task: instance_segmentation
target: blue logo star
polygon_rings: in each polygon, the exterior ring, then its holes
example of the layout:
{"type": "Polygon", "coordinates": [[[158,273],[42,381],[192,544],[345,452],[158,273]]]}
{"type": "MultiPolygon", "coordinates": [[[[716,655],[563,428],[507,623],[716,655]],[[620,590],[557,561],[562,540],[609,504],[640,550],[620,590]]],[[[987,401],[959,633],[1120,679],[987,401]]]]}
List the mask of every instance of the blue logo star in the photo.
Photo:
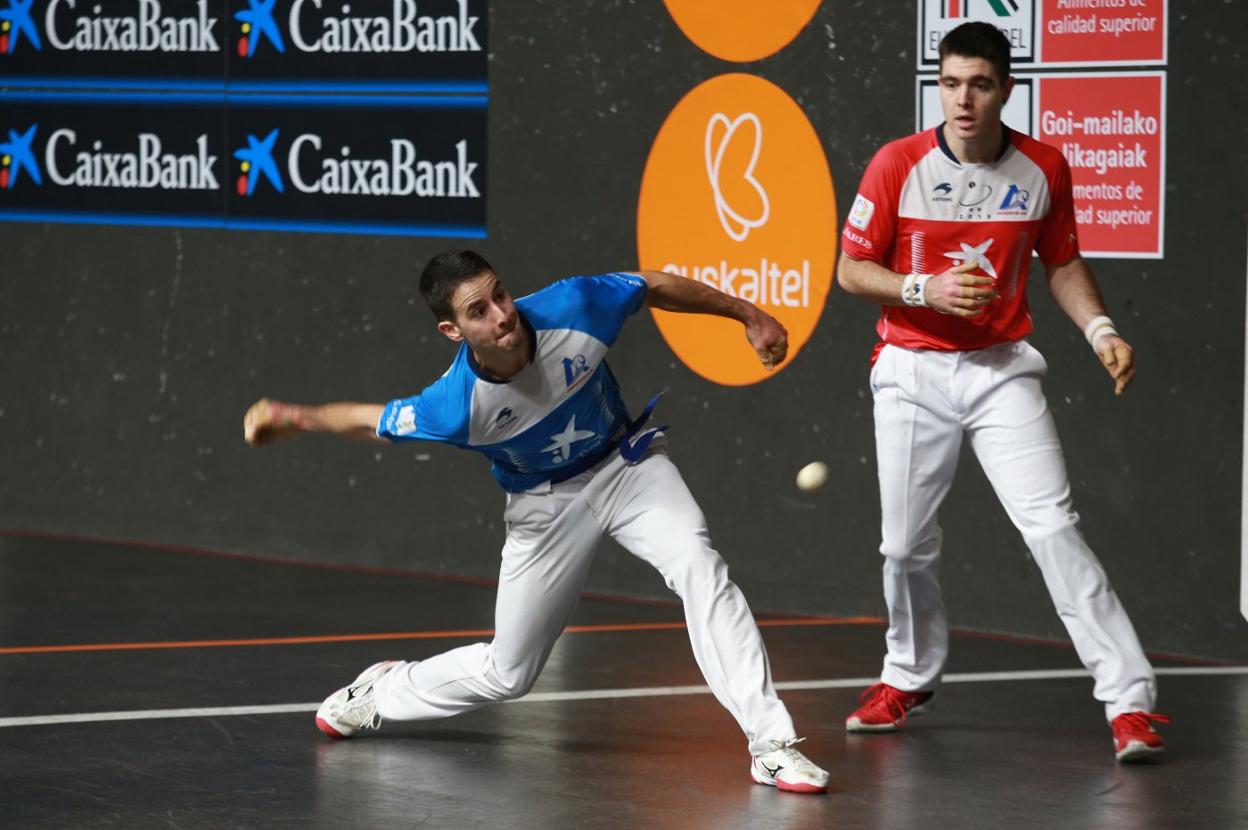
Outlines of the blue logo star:
{"type": "Polygon", "coordinates": [[[38,125],[31,126],[26,132],[20,135],[13,129],[8,130],[9,141],[0,143],[0,154],[10,163],[9,174],[6,189],[11,189],[16,183],[23,169],[27,171],[36,185],[42,186],[42,177],[31,147],[38,125]]]}
{"type": "Polygon", "coordinates": [[[262,140],[257,140],[254,135],[247,134],[248,147],[234,151],[234,157],[248,165],[247,173],[248,177],[246,195],[251,196],[261,173],[279,193],[284,192],[284,185],[279,171],[273,157],[273,149],[280,130],[275,128],[262,140]]]}
{"type": "Polygon", "coordinates": [[[33,0],[9,0],[9,8],[5,10],[0,10],[0,21],[11,23],[12,31],[12,39],[9,44],[9,53],[14,51],[23,32],[36,50],[41,50],[42,46],[39,34],[30,13],[33,0]]]}
{"type": "Polygon", "coordinates": [[[284,53],[285,49],[281,33],[273,17],[273,10],[276,0],[263,0],[259,2],[255,0],[248,0],[249,9],[239,11],[234,15],[236,19],[249,26],[248,35],[248,48],[246,57],[251,58],[254,52],[262,34],[276,48],[279,53],[284,53]]]}

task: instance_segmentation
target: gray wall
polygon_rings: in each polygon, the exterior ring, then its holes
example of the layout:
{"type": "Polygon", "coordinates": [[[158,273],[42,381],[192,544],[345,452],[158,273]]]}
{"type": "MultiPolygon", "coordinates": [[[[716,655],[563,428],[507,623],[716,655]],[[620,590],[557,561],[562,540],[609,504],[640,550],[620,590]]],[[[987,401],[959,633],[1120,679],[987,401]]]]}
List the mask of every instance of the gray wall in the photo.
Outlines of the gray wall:
{"type": "MultiPolygon", "coordinates": [[[[158,541],[267,555],[372,564],[484,576],[496,574],[502,499],[483,461],[444,447],[357,445],[314,437],[258,452],[242,444],[240,415],[255,397],[379,400],[415,391],[440,374],[451,354],[420,301],[414,279],[426,257],[455,244],[448,240],[0,223],[0,527],[158,541]]],[[[1141,375],[1129,394],[1118,400],[1078,332],[1057,310],[1037,273],[1031,287],[1038,345],[1053,366],[1046,388],[1063,437],[1083,525],[1150,649],[1248,660],[1248,628],[1238,610],[1247,154],[1241,37],[1248,28],[1246,3],[1171,3],[1166,261],[1095,261],[1112,312],[1137,349],[1141,375]]],[[[664,386],[673,454],[707,514],[719,547],[756,608],[858,615],[880,613],[877,496],[867,366],[876,309],[834,288],[821,324],[799,358],[776,379],[748,388],[722,388],[703,381],[672,357],[646,313],[632,321],[611,359],[629,400],[639,403],[664,386]],[[832,463],[834,482],[813,497],[792,488],[794,470],[816,457],[832,463]]],[[[685,40],[659,2],[574,4],[527,0],[492,4],[489,239],[478,245],[519,295],[562,275],[634,267],[637,188],[651,141],[671,107],[698,82],[739,67],[712,58],[685,40]]],[[[913,130],[914,16],[881,3],[826,0],[811,25],[783,53],[747,68],[779,83],[803,107],[823,139],[843,217],[870,154],[885,140],[913,130]]],[[[1038,573],[971,457],[945,507],[947,603],[955,626],[1063,637],[1038,573]]],[[[665,593],[659,577],[608,545],[591,578],[595,589],[650,596],[665,593]]]]}

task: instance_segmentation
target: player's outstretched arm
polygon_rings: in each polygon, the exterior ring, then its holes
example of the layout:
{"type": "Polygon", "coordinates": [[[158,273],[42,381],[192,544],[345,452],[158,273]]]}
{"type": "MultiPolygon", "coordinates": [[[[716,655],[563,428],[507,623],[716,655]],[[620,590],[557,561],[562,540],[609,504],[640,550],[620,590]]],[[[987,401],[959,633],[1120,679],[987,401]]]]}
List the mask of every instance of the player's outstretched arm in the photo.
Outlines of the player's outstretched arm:
{"type": "Polygon", "coordinates": [[[1081,256],[1060,265],[1045,266],[1049,287],[1058,305],[1082,331],[1115,384],[1115,395],[1121,395],[1135,378],[1136,367],[1133,349],[1117,332],[1112,321],[1107,316],[1103,299],[1096,278],[1081,256]]]}
{"type": "MultiPolygon", "coordinates": [[[[992,301],[998,298],[990,277],[970,273],[977,267],[974,262],[960,264],[944,272],[926,277],[921,285],[923,295],[908,304],[929,307],[941,313],[963,317],[973,317],[982,313],[992,301]]],[[[837,268],[837,282],[849,293],[885,305],[900,305],[907,304],[903,298],[903,287],[906,277],[870,260],[856,260],[842,253],[837,268]]]]}
{"type": "Polygon", "coordinates": [[[369,438],[379,441],[385,441],[377,435],[376,430],[384,407],[380,404],[341,402],[307,406],[266,399],[257,400],[244,415],[244,439],[251,446],[260,446],[302,432],[322,432],[354,438],[369,438]]]}
{"type": "Polygon", "coordinates": [[[771,370],[782,362],[787,354],[787,331],[780,322],[753,304],[727,294],[698,281],[660,271],[641,271],[636,273],[647,282],[647,304],[652,307],[673,312],[710,314],[736,320],[745,326],[747,339],[765,368],[771,370]]]}

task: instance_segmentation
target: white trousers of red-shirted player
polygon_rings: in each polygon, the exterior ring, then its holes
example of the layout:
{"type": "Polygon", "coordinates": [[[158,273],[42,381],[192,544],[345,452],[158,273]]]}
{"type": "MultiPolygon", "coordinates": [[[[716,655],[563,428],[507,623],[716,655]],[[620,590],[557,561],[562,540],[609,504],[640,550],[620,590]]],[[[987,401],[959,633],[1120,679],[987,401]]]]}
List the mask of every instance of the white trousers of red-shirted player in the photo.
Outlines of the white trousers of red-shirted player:
{"type": "Polygon", "coordinates": [[[1153,712],[1156,694],[1155,676],[1128,617],[1099,562],[1080,533],[1061,447],[1040,383],[1048,368],[1042,355],[1023,340],[974,351],[941,352],[885,346],[871,372],[882,513],[883,582],[889,622],[882,682],[912,693],[933,690],[940,681],[948,651],[947,623],[939,579],[942,534],[936,514],[952,483],[965,436],[1008,515],[1023,536],[1079,656],[1094,677],[1094,697],[1105,704],[1107,720],[1131,711],[1153,712]]]}

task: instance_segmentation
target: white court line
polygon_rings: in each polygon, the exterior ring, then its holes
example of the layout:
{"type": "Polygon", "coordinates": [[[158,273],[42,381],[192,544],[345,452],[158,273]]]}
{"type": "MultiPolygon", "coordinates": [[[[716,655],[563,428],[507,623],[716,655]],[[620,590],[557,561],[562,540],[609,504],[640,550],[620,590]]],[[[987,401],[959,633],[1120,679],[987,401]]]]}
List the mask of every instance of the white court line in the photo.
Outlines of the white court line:
{"type": "MultiPolygon", "coordinates": [[[[319,702],[269,705],[127,711],[0,718],[0,728],[10,727],[159,719],[215,717],[316,712],[319,702]]],[[[708,686],[678,686],[537,693],[533,693],[511,703],[533,703],[711,694],[708,686]]],[[[947,674],[943,679],[944,683],[1007,682],[1023,680],[1070,679],[1090,679],[1088,671],[1080,669],[947,674]]],[[[875,677],[778,682],[773,685],[778,691],[859,688],[873,684],[879,680],[875,677]]],[[[1248,675],[1248,666],[1226,667],[1167,667],[1154,669],[1158,676],[1225,676],[1248,675]]]]}

